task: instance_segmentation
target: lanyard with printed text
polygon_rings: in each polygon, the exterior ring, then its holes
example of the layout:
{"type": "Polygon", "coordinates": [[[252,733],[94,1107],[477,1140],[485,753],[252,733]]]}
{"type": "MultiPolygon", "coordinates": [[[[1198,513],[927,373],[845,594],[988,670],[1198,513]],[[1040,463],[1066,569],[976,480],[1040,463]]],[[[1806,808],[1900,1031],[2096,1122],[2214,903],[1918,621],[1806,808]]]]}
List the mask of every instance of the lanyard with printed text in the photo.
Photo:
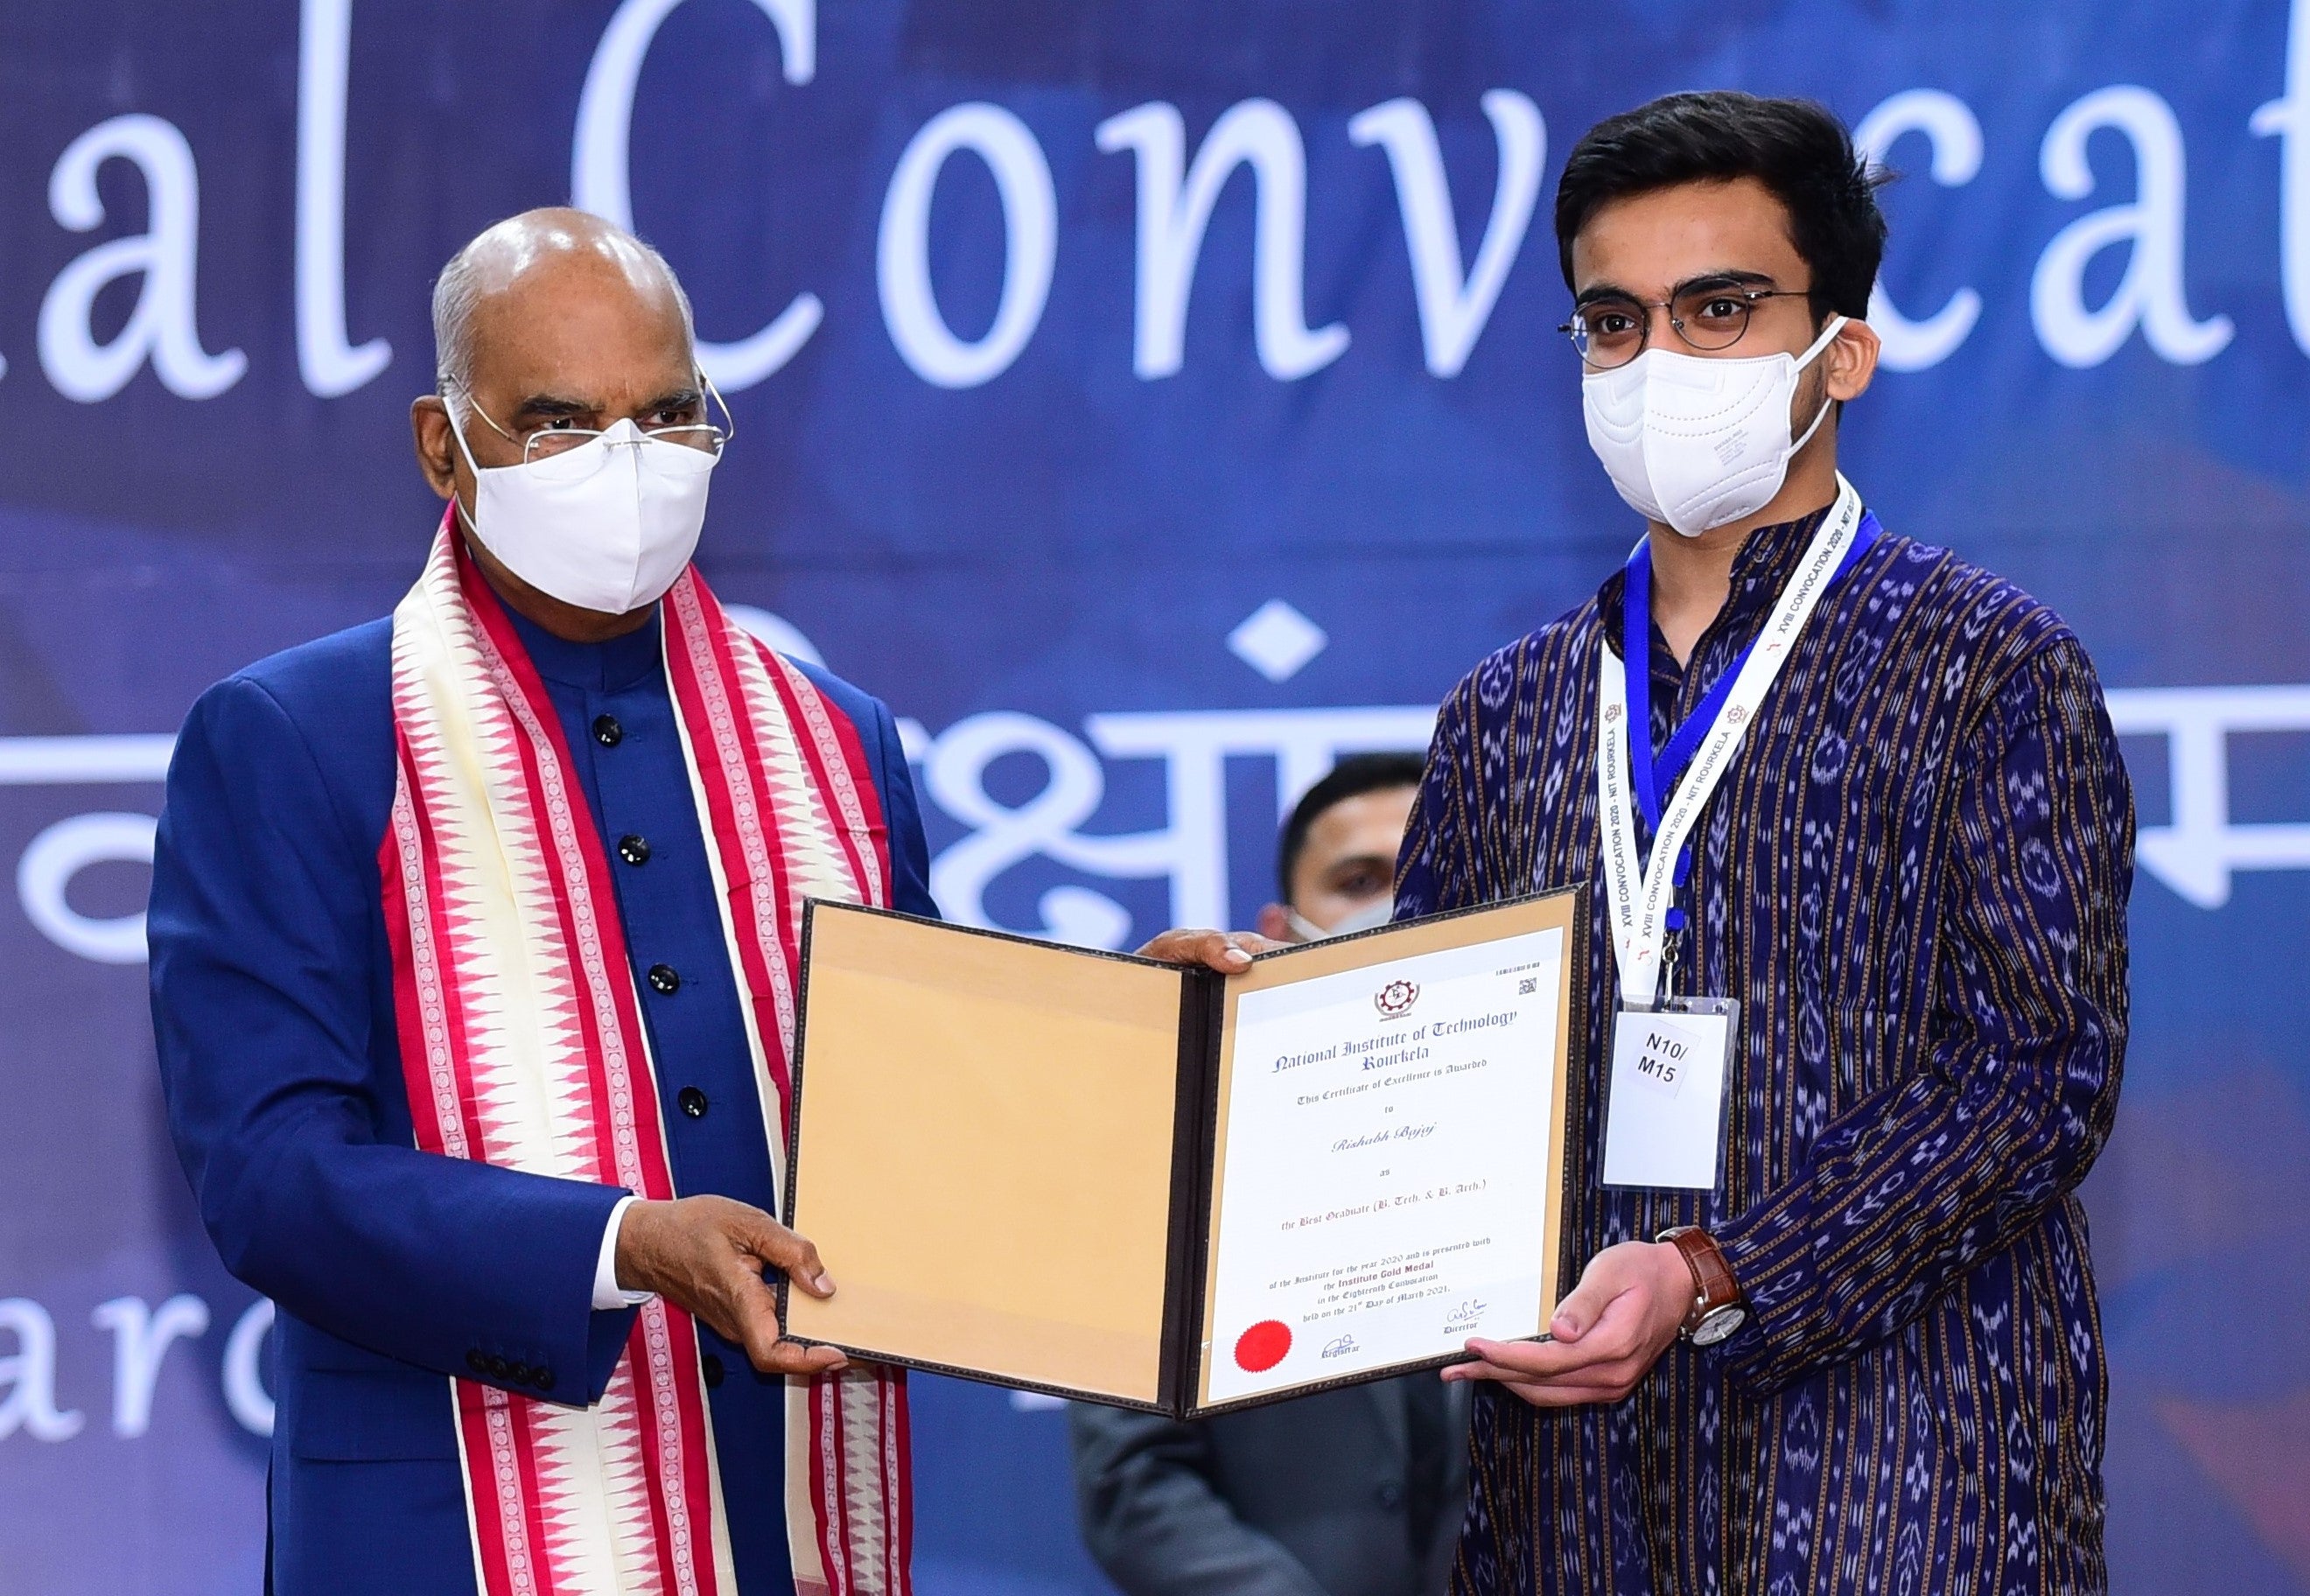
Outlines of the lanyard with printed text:
{"type": "Polygon", "coordinates": [[[1647,1009],[1654,1003],[1671,910],[1687,838],[1740,746],[1748,724],[1781,672],[1811,613],[1826,593],[1874,541],[1880,529],[1874,516],[1863,512],[1857,491],[1840,474],[1838,496],[1755,639],[1719,677],[1656,759],[1651,747],[1650,690],[1649,547],[1642,543],[1630,560],[1624,593],[1623,656],[1601,646],[1597,777],[1605,892],[1623,1002],[1647,1009]],[[1654,831],[1648,860],[1638,846],[1634,811],[1640,804],[1654,831]],[[1674,783],[1674,796],[1663,805],[1664,791],[1674,783]]]}

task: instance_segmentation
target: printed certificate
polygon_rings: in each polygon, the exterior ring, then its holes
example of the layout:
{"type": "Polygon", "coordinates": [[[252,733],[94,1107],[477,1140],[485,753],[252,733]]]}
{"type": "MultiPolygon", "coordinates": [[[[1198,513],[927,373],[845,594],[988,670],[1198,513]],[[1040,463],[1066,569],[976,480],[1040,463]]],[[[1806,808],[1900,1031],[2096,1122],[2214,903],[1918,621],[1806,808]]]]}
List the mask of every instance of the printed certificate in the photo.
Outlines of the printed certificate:
{"type": "Polygon", "coordinates": [[[1534,1152],[1549,1144],[1559,1105],[1558,1048],[1567,933],[1555,926],[1494,941],[1454,947],[1238,995],[1224,1096],[1203,1401],[1215,1403],[1450,1356],[1472,1335],[1513,1340],[1540,1334],[1554,1305],[1547,1277],[1553,1172],[1534,1152]]]}

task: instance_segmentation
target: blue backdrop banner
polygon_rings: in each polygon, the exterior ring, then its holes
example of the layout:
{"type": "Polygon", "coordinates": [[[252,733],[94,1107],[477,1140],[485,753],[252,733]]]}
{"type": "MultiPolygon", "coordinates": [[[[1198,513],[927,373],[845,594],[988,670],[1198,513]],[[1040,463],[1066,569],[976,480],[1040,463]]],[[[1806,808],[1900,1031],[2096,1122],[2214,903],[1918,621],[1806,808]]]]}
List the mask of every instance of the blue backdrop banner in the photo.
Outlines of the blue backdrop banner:
{"type": "MultiPolygon", "coordinates": [[[[2310,1592],[2310,1278],[2294,1238],[2310,1198],[2310,1060],[2299,988],[2310,932],[2310,1],[1910,0],[301,0],[301,4],[13,0],[0,14],[0,859],[15,861],[0,959],[0,1592],[42,1596],[254,1592],[262,1558],[268,1306],[226,1276],[200,1229],[163,1129],[145,1002],[141,907],[169,734],[202,686],[258,655],[385,612],[414,577],[439,511],[410,460],[408,403],[432,384],[429,284],[452,249],[504,213],[568,199],[635,225],[683,273],[739,435],[717,476],[702,559],[759,629],[891,701],[926,797],[940,902],[956,918],[1116,947],[1174,922],[1246,922],[1266,895],[1277,814],[1342,750],[1423,744],[1436,698],[1477,657],[1591,592],[1638,530],[1585,448],[1548,207],[1565,150],[1596,118],[1673,88],[1722,85],[1823,99],[1899,170],[1878,325],[1888,369],[1845,420],[1846,468],[1891,530],[1951,544],[2054,603],[2097,658],[2142,802],[2132,1041],[2117,1135],[2087,1189],[2110,1341],[2110,1552],[2121,1592],[2310,1592]]],[[[921,1584],[929,1596],[1103,1590],[1074,1539],[1060,1416],[987,1389],[926,1381],[918,1401],[921,1584]]]]}

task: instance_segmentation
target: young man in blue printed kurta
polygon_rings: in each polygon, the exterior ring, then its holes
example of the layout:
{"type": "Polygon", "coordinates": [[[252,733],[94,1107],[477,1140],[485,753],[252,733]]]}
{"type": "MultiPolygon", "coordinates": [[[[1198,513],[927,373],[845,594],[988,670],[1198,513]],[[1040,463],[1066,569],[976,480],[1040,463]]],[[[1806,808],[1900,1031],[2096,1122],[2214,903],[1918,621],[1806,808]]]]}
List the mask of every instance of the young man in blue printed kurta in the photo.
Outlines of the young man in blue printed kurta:
{"type": "Polygon", "coordinates": [[[1878,342],[1863,323],[1885,238],[1871,178],[1840,125],[1816,105],[1706,93],[1672,97],[1600,125],[1569,154],[1555,212],[1590,439],[1621,496],[1648,524],[1627,566],[1576,611],[1487,659],[1446,698],[1400,866],[1397,914],[1414,916],[1585,880],[1594,892],[1570,1200],[1582,1275],[1541,1344],[1474,1343],[1473,1462],[1455,1589],[1476,1596],[2087,1592],[2101,1590],[2106,1377],[2083,1213],[2074,1194],[2112,1127],[2124,1043],[2132,798],[2093,670],[2077,639],[2045,605],[1947,551],[1880,528],[1836,473],[1838,409],[1870,385],[1878,342]],[[1656,1071],[1664,1033],[1716,1050],[1674,1093],[1656,1071]]]}
{"type": "MultiPolygon", "coordinates": [[[[784,1513],[786,1382],[838,1360],[780,1341],[765,1265],[819,1274],[814,1254],[776,1223],[772,1157],[708,848],[670,698],[656,592],[600,599],[655,557],[668,573],[684,567],[698,528],[677,513],[614,547],[621,533],[571,515],[559,551],[522,546],[517,517],[503,517],[507,556],[468,544],[542,682],[606,858],[656,1076],[677,1201],[635,1202],[626,1190],[424,1153],[414,1145],[378,857],[397,790],[393,620],[372,622],[255,664],[203,695],[185,726],[169,782],[150,915],[154,1013],[171,1125],[206,1222],[230,1269],[279,1304],[268,1587],[290,1593],[472,1590],[479,1578],[447,1375],[568,1405],[598,1401],[644,1298],[657,1293],[695,1314],[737,1589],[765,1593],[790,1589],[784,1513]]],[[[416,405],[418,454],[431,485],[472,516],[476,479],[540,458],[539,435],[630,425],[659,447],[714,447],[681,291],[653,252],[587,216],[543,212],[494,228],[451,263],[436,303],[444,387],[416,405]]],[[[888,834],[889,902],[929,915],[926,852],[908,768],[890,711],[858,690],[813,669],[807,677],[854,741],[888,834]]]]}

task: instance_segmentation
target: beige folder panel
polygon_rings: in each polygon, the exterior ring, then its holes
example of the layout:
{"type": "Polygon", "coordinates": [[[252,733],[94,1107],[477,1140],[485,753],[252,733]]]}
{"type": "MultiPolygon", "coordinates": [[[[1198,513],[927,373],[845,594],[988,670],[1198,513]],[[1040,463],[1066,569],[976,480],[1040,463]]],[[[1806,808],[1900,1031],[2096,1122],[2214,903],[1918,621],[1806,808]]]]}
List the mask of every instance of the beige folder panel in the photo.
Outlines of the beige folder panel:
{"type": "Polygon", "coordinates": [[[812,909],[793,1225],[816,1244],[838,1288],[830,1302],[789,1293],[789,1331],[854,1350],[1140,1401],[1158,1400],[1183,981],[1179,972],[823,904],[812,909]]]}

